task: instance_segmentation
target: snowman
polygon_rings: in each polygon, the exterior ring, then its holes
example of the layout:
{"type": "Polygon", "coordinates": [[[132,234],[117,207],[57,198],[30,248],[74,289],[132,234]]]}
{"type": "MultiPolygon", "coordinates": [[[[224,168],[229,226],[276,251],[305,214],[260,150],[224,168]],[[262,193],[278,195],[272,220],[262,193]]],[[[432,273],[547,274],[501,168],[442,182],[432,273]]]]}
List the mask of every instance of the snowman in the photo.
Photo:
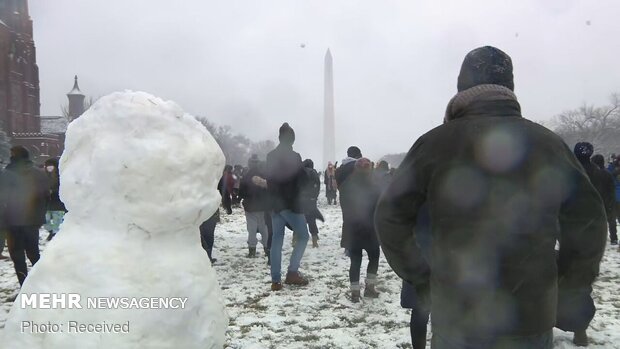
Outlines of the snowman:
{"type": "Polygon", "coordinates": [[[223,153],[209,132],[193,117],[183,112],[177,104],[140,92],[126,91],[103,97],[68,127],[64,152],[60,161],[61,197],[69,211],[58,235],[51,241],[38,263],[34,266],[9,314],[1,341],[3,348],[20,349],[111,348],[222,348],[228,323],[215,273],[200,243],[198,226],[217,210],[221,199],[216,187],[224,165],[223,153]],[[49,294],[57,301],[49,303],[49,294]]]}

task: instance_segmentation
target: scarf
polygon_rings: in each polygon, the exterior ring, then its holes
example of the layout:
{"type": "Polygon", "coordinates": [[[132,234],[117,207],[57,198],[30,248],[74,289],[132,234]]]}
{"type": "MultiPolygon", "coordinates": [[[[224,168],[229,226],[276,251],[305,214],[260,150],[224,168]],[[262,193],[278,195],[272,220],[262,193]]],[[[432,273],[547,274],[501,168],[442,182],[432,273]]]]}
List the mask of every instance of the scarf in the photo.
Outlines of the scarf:
{"type": "Polygon", "coordinates": [[[444,119],[444,123],[461,117],[468,106],[475,102],[482,101],[494,101],[511,100],[516,102],[517,98],[513,91],[506,87],[500,85],[488,84],[481,85],[478,85],[460,92],[455,95],[450,101],[447,106],[444,119]]]}

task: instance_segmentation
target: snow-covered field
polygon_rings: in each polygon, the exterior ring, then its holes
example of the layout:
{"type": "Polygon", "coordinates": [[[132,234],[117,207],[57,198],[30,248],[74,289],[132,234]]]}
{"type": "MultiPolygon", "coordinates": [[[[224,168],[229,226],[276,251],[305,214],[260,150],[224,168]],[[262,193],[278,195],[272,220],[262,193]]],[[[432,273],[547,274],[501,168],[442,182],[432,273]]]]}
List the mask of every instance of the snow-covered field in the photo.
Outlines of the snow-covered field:
{"type": "MultiPolygon", "coordinates": [[[[302,262],[302,271],[310,280],[310,285],[302,288],[287,287],[282,291],[274,293],[269,291],[270,283],[269,271],[264,254],[254,259],[247,258],[245,220],[242,209],[235,209],[232,216],[222,215],[222,223],[217,226],[214,255],[218,260],[215,266],[222,289],[230,319],[227,335],[227,348],[411,348],[408,325],[410,312],[399,306],[401,282],[382,257],[379,270],[379,289],[382,293],[379,299],[363,300],[358,304],[351,303],[348,298],[348,259],[339,247],[341,220],[339,208],[322,205],[321,209],[327,219],[325,224],[319,223],[320,235],[319,248],[314,249],[309,246],[302,262]]],[[[590,348],[620,348],[620,253],[615,246],[608,246],[601,269],[601,275],[595,285],[594,294],[598,310],[588,332],[591,340],[590,348]]],[[[18,286],[11,261],[0,261],[0,328],[3,327],[11,304],[6,302],[6,298],[16,293],[18,286]]],[[[555,330],[555,348],[574,348],[571,334],[555,330]]],[[[283,254],[283,268],[285,272],[291,250],[291,233],[288,233],[283,254]]],[[[46,234],[41,232],[43,250],[46,244],[43,240],[46,234]]],[[[365,274],[365,264],[363,264],[362,281],[365,274]]],[[[196,232],[196,243],[200,242],[196,232]]]]}

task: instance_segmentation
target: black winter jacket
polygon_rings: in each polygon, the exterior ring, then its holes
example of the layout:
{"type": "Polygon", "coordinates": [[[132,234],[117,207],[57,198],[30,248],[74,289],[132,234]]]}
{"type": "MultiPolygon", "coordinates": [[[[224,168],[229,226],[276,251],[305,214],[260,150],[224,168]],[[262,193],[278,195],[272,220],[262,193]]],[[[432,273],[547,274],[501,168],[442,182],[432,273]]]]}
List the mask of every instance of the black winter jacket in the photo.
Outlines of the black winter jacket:
{"type": "Polygon", "coordinates": [[[267,155],[266,162],[266,178],[273,212],[280,212],[284,210],[290,210],[296,213],[303,213],[302,201],[300,196],[303,174],[303,169],[301,157],[299,154],[293,151],[292,146],[281,143],[267,155]]]}
{"type": "Polygon", "coordinates": [[[269,210],[269,199],[267,190],[257,185],[252,182],[252,177],[257,176],[261,178],[265,176],[257,169],[251,168],[243,177],[240,184],[239,196],[243,201],[243,205],[246,212],[260,212],[269,210]]]}
{"type": "Polygon", "coordinates": [[[21,161],[17,162],[12,162],[5,168],[9,175],[7,194],[8,196],[6,215],[6,221],[8,226],[39,226],[45,223],[45,216],[50,198],[50,186],[47,175],[41,170],[35,168],[31,161],[21,161]]]}
{"type": "Polygon", "coordinates": [[[521,117],[519,103],[515,100],[481,100],[468,105],[458,118],[432,130],[417,140],[396,173],[391,184],[381,198],[376,209],[376,225],[382,247],[388,261],[397,274],[417,288],[428,288],[429,276],[419,253],[412,253],[416,245],[415,225],[417,212],[424,203],[429,205],[432,240],[430,287],[431,292],[433,331],[458,338],[482,338],[539,334],[553,328],[556,322],[558,293],[589,289],[598,272],[605,244],[607,230],[604,207],[600,197],[572,152],[558,136],[545,128],[521,117]],[[554,246],[559,238],[561,246],[557,263],[554,246]]]}

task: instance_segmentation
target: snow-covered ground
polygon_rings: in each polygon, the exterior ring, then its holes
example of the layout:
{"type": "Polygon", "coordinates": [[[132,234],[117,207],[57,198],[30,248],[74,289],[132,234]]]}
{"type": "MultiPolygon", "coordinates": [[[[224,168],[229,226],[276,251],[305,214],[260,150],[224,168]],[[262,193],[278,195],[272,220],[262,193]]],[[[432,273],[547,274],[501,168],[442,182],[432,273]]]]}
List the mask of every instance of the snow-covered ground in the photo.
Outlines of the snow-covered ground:
{"type": "MultiPolygon", "coordinates": [[[[333,206],[328,207],[323,204],[321,209],[327,219],[325,224],[319,223],[320,235],[319,248],[314,249],[309,246],[302,262],[302,271],[310,280],[310,285],[302,288],[288,287],[279,292],[270,292],[270,277],[264,254],[254,259],[247,258],[245,220],[242,209],[236,208],[232,216],[222,215],[222,222],[217,226],[214,255],[218,260],[215,266],[230,317],[230,323],[227,334],[227,348],[411,348],[408,325],[409,311],[399,307],[401,282],[382,257],[379,270],[380,289],[382,293],[379,299],[363,300],[358,304],[351,303],[348,298],[348,259],[339,247],[341,216],[339,208],[333,206]]],[[[601,268],[601,274],[594,288],[594,295],[598,310],[589,330],[591,342],[590,348],[620,348],[620,253],[615,246],[608,246],[601,268]]],[[[11,304],[6,302],[7,297],[17,292],[18,284],[10,261],[0,261],[0,329],[3,325],[11,304]]],[[[576,348],[572,343],[572,334],[555,330],[555,348],[576,348]]],[[[288,232],[283,255],[283,269],[285,270],[291,250],[290,240],[293,235],[288,232]]],[[[42,240],[47,234],[41,232],[43,255],[46,242],[42,240]]],[[[365,260],[362,273],[362,281],[365,274],[365,260]]]]}

